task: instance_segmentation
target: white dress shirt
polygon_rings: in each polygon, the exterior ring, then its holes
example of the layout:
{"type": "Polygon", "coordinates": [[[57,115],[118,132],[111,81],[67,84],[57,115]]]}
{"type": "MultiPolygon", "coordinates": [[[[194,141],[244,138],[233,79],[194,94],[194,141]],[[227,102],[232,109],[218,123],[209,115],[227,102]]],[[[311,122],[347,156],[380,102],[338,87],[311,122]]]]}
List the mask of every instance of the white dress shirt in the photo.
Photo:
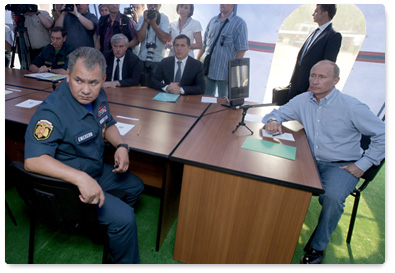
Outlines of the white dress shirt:
{"type": "MultiPolygon", "coordinates": [[[[178,69],[178,61],[181,61],[181,79],[182,77],[188,56],[182,60],[177,59],[177,57],[174,57],[175,60],[174,65],[174,70],[173,81],[174,79],[178,69]]],[[[183,94],[185,93],[182,87],[180,88],[180,93],[183,94]]],[[[162,88],[165,92],[167,92],[166,90],[168,86],[167,84],[166,86],[162,88]]]]}
{"type": "MultiPolygon", "coordinates": [[[[120,59],[119,64],[119,80],[122,80],[122,73],[123,63],[125,58],[125,54],[123,57],[119,58],[120,59]]],[[[114,75],[117,63],[117,57],[114,57],[113,69],[112,74],[112,82],[114,79],[114,75]]]]}

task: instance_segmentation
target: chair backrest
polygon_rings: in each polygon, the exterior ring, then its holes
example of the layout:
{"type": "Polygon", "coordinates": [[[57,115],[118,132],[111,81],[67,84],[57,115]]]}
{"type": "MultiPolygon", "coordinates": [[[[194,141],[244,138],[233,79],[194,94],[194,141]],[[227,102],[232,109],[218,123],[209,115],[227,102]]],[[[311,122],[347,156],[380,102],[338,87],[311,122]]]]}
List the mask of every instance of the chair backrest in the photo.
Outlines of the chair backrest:
{"type": "MultiPolygon", "coordinates": [[[[379,165],[374,165],[369,168],[362,176],[361,178],[362,178],[366,181],[372,181],[379,171],[383,165],[385,161],[385,159],[383,159],[379,165]]],[[[362,135],[361,140],[361,147],[364,151],[367,150],[371,141],[370,136],[362,135]]]]}
{"type": "Polygon", "coordinates": [[[82,203],[79,198],[79,191],[76,186],[68,182],[54,178],[29,172],[24,169],[23,163],[19,162],[13,162],[12,165],[16,171],[15,172],[15,185],[19,194],[28,206],[34,205],[35,214],[42,216],[43,220],[53,223],[54,221],[59,223],[70,222],[80,223],[81,222],[96,222],[96,206],[82,203]]]}

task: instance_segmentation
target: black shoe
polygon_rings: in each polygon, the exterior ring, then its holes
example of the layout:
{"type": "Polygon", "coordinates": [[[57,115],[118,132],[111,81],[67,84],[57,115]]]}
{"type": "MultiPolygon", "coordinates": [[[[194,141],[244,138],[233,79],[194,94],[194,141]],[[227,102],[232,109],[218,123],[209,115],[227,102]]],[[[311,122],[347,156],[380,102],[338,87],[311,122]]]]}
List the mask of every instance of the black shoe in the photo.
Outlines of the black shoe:
{"type": "Polygon", "coordinates": [[[325,254],[324,251],[318,251],[311,248],[306,253],[301,259],[301,263],[304,264],[321,264],[325,254]]]}

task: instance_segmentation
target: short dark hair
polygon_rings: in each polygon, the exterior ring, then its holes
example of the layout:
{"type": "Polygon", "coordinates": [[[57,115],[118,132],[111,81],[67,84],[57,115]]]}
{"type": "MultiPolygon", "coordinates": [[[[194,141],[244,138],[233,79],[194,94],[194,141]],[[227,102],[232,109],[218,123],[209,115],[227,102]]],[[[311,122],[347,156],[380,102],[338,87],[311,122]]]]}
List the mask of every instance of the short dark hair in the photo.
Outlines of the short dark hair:
{"type": "Polygon", "coordinates": [[[328,17],[332,20],[334,17],[337,11],[337,5],[335,4],[318,4],[320,7],[321,12],[323,12],[327,11],[328,13],[328,17]]]}
{"type": "Polygon", "coordinates": [[[179,9],[179,8],[184,5],[189,5],[190,7],[190,14],[189,12],[188,17],[191,17],[193,15],[194,11],[194,4],[177,4],[176,9],[177,14],[179,9]]]}
{"type": "Polygon", "coordinates": [[[51,33],[54,32],[61,32],[63,38],[64,37],[67,35],[66,29],[65,31],[65,28],[59,26],[55,26],[57,27],[52,28],[51,33]]]}
{"type": "Polygon", "coordinates": [[[191,42],[189,37],[184,34],[179,34],[181,35],[176,36],[173,41],[173,44],[175,44],[175,41],[178,39],[186,39],[188,47],[189,45],[190,47],[191,42]]]}

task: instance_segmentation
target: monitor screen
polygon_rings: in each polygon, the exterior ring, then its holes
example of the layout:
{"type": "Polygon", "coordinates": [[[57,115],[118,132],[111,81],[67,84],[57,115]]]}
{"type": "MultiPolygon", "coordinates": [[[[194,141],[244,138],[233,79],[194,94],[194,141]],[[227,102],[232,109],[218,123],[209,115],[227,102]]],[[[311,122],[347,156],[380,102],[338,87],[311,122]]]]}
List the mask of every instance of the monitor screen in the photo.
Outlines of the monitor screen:
{"type": "Polygon", "coordinates": [[[249,86],[250,64],[250,58],[241,58],[239,59],[233,59],[229,61],[229,70],[228,74],[229,78],[228,92],[229,106],[233,107],[234,106],[239,106],[244,104],[244,99],[249,97],[249,86]]]}

